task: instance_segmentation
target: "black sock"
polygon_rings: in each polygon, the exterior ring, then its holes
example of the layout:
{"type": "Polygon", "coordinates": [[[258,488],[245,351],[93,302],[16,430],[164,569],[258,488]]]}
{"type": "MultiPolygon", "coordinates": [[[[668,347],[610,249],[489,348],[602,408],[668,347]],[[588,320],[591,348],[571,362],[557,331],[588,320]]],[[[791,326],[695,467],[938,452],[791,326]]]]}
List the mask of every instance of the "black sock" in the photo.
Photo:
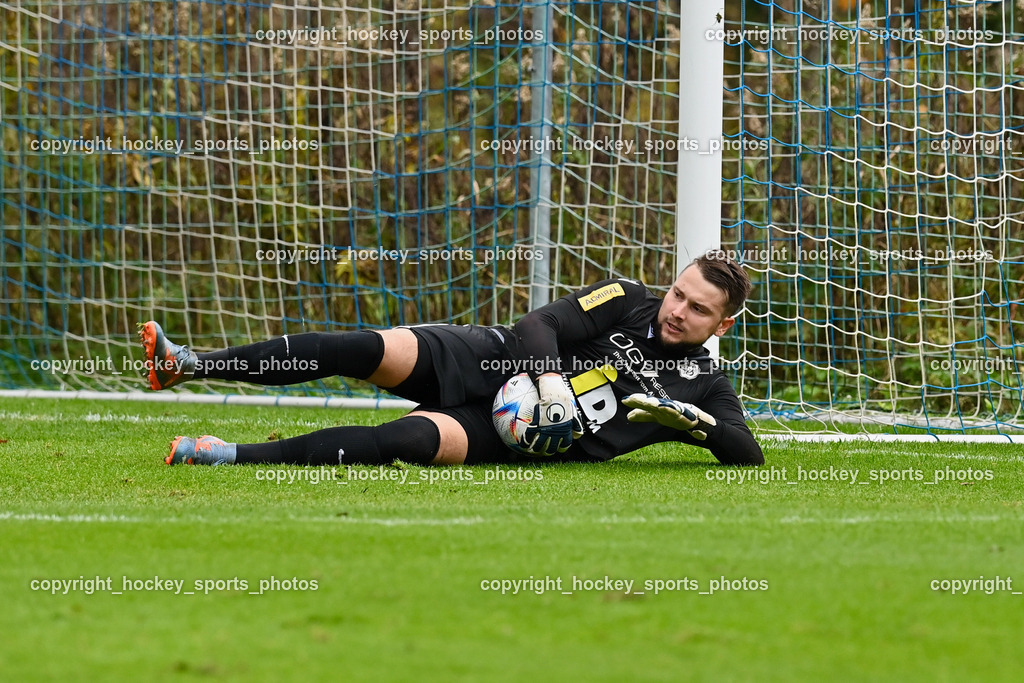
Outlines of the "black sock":
{"type": "Polygon", "coordinates": [[[377,369],[384,355],[384,339],[374,331],[363,330],[343,333],[306,333],[281,337],[265,341],[208,353],[199,353],[194,379],[208,378],[241,381],[275,386],[300,383],[338,375],[358,379],[366,379],[377,369]]]}
{"type": "Polygon", "coordinates": [[[237,444],[236,464],[286,464],[307,465],[388,464],[397,459],[414,464],[427,465],[432,462],[440,446],[440,433],[436,423],[423,416],[407,416],[386,424],[372,427],[364,426],[347,426],[330,428],[283,440],[256,444],[237,444]]]}

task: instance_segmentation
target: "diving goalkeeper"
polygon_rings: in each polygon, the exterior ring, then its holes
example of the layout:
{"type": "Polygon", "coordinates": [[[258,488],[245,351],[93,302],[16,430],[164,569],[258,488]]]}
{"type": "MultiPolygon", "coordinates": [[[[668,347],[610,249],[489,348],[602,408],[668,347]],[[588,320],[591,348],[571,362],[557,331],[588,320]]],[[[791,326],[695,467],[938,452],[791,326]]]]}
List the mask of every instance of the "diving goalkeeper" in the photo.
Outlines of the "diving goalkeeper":
{"type": "Polygon", "coordinates": [[[397,460],[424,465],[535,462],[542,458],[577,461],[604,461],[654,443],[674,441],[705,448],[724,465],[761,465],[763,453],[746,425],[736,392],[702,346],[713,335],[722,336],[732,325],[752,286],[746,273],[722,251],[710,251],[687,265],[662,300],[637,281],[625,279],[604,280],[528,313],[513,326],[429,325],[337,333],[304,333],[203,354],[168,341],[157,322],[147,322],[139,330],[148,363],[151,389],[162,390],[186,381],[210,378],[273,385],[294,384],[337,375],[364,380],[419,405],[406,416],[379,426],[339,426],[281,440],[250,444],[229,443],[212,436],[175,438],[165,462],[169,464],[297,464],[301,465],[384,464],[397,460]],[[506,380],[522,372],[528,372],[537,384],[541,404],[519,444],[528,456],[506,447],[492,424],[492,401],[506,380]]]}

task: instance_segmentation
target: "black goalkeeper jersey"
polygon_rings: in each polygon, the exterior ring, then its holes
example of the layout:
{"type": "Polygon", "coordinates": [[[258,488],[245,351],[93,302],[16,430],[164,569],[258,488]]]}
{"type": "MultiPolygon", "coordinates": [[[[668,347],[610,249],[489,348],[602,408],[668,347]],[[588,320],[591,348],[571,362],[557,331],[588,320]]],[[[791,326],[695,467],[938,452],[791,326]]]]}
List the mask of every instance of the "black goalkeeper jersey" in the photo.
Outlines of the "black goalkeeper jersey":
{"type": "Polygon", "coordinates": [[[728,378],[716,367],[703,346],[669,353],[655,339],[653,326],[662,301],[639,282],[626,279],[605,280],[564,297],[525,316],[514,326],[516,355],[529,360],[536,376],[551,369],[563,373],[573,389],[585,422],[585,434],[573,445],[595,459],[607,460],[655,443],[675,441],[706,448],[723,464],[762,464],[764,456],[744,421],[742,406],[728,378]],[[627,421],[628,408],[620,401],[632,393],[643,393],[693,404],[715,417],[717,425],[703,442],[695,439],[688,433],[653,423],[632,423],[627,421]]]}

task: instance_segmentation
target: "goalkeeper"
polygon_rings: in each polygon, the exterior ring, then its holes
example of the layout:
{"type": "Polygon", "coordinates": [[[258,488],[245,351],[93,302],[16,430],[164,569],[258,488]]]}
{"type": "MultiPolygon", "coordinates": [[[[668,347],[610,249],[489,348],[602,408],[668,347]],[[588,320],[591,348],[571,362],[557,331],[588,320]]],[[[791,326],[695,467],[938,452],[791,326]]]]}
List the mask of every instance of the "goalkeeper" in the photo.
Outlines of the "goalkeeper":
{"type": "Polygon", "coordinates": [[[146,322],[139,331],[148,361],[150,387],[159,391],[188,380],[211,378],[283,386],[337,375],[364,380],[419,404],[410,414],[381,426],[341,426],[267,443],[235,444],[211,436],[175,438],[167,464],[385,464],[396,460],[425,465],[533,462],[542,458],[579,461],[604,461],[654,443],[676,441],[705,448],[724,465],[760,465],[763,453],[745,424],[741,405],[731,384],[702,346],[712,335],[722,336],[733,324],[752,286],[745,272],[722,251],[711,251],[687,265],[662,300],[641,284],[627,279],[605,280],[530,312],[512,327],[429,325],[337,333],[305,333],[208,353],[197,353],[168,341],[157,322],[146,322]],[[494,428],[491,415],[493,398],[508,378],[525,370],[536,380],[541,404],[519,444],[529,456],[506,448],[494,428]]]}

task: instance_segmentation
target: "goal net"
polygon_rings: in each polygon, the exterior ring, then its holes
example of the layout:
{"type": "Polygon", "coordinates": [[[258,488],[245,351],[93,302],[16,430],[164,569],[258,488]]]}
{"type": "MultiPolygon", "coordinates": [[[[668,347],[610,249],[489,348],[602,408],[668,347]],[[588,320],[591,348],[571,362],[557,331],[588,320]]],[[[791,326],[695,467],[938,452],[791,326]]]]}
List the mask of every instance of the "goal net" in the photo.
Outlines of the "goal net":
{"type": "Polygon", "coordinates": [[[764,429],[855,429],[913,435],[1020,433],[1024,320],[1018,305],[1024,295],[1024,48],[1021,32],[1024,2],[973,2],[746,2],[741,12],[726,16],[725,132],[745,142],[736,154],[725,156],[723,240],[743,256],[759,284],[735,333],[723,342],[724,356],[741,360],[736,369],[747,407],[767,419],[764,429]]]}
{"type": "MultiPolygon", "coordinates": [[[[634,277],[662,293],[682,265],[711,243],[690,239],[694,206],[680,204],[679,166],[709,155],[721,161],[721,195],[707,198],[722,227],[715,240],[743,261],[756,288],[736,327],[721,341],[721,359],[761,432],[850,431],[937,435],[1016,433],[1023,406],[1018,357],[1023,272],[1024,58],[1018,2],[736,2],[708,15],[709,4],[672,1],[497,3],[341,0],[296,7],[245,2],[0,2],[0,209],[1,215],[0,388],[129,392],[144,388],[134,324],[157,318],[174,338],[203,351],[300,331],[336,331],[427,322],[507,324],[532,307],[605,276],[634,277]],[[691,135],[691,113],[702,97],[680,87],[704,72],[687,60],[695,25],[725,52],[721,132],[691,135]]],[[[373,396],[359,383],[334,380],[274,390],[275,396],[373,396]]],[[[180,391],[266,395],[265,388],[203,382],[180,391]]]]}
{"type": "MultiPolygon", "coordinates": [[[[613,273],[664,285],[674,267],[675,155],[660,152],[636,154],[636,144],[674,139],[678,129],[678,10],[656,2],[511,4],[419,1],[344,0],[297,7],[198,0],[194,2],[4,2],[0,28],[4,160],[2,184],[4,294],[0,316],[0,386],[121,391],[142,389],[134,325],[154,317],[174,339],[201,351],[299,331],[343,330],[428,322],[507,324],[533,306],[613,273]]],[[[340,381],[279,391],[358,396],[367,388],[340,381]]],[[[186,390],[265,393],[263,389],[211,384],[186,390]]]]}

